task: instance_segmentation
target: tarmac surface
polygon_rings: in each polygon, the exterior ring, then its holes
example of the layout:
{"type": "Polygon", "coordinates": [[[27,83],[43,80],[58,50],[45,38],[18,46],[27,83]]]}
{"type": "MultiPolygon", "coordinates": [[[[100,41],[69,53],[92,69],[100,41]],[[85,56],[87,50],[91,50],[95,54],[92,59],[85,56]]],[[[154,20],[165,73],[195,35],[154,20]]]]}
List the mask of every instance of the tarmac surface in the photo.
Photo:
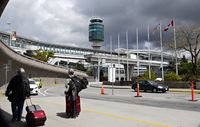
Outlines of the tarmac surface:
{"type": "MultiPolygon", "coordinates": [[[[64,85],[54,86],[46,86],[41,89],[39,95],[32,97],[34,103],[39,104],[46,111],[48,116],[47,121],[45,127],[56,127],[54,126],[62,127],[80,127],[91,127],[89,126],[98,127],[109,127],[113,126],[118,127],[124,126],[129,127],[195,127],[200,127],[200,120],[199,122],[200,114],[200,94],[196,94],[195,95],[196,99],[195,103],[190,101],[190,89],[179,89],[175,92],[159,93],[147,93],[141,92],[142,98],[135,98],[136,93],[128,86],[108,86],[104,85],[105,91],[105,95],[100,95],[101,88],[101,84],[90,83],[89,87],[85,90],[80,93],[82,106],[82,111],[79,117],[75,119],[66,119],[65,113],[64,90],[64,85]],[[112,95],[112,90],[114,90],[114,95],[112,95]],[[85,122],[89,120],[91,122],[85,122]]],[[[0,97],[0,105],[1,111],[8,124],[15,127],[27,127],[26,123],[24,118],[21,122],[10,122],[11,117],[11,113],[10,104],[6,97],[5,98],[3,94],[6,88],[4,87],[0,89],[2,94],[0,97]]],[[[23,115],[25,118],[25,109],[23,115]]],[[[197,93],[200,91],[196,90],[197,93]]]]}

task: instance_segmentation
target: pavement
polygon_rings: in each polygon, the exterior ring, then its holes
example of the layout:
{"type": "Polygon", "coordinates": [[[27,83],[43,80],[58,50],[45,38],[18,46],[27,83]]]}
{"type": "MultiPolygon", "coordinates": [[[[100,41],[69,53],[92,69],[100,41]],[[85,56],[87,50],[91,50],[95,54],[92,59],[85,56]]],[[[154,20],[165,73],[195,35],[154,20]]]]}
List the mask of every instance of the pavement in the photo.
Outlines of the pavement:
{"type": "MultiPolygon", "coordinates": [[[[57,126],[62,127],[91,127],[89,126],[96,127],[112,127],[110,126],[119,127],[125,126],[128,127],[198,127],[199,123],[198,119],[200,116],[199,112],[188,111],[172,109],[160,108],[148,106],[138,105],[126,103],[120,103],[111,101],[107,101],[81,98],[81,114],[75,119],[67,119],[65,114],[65,105],[63,97],[59,97],[40,97],[42,98],[36,97],[32,98],[33,103],[37,103],[39,105],[44,109],[47,116],[47,120],[43,127],[53,127],[57,126]],[[187,117],[191,115],[193,117],[187,117]]],[[[12,122],[10,121],[12,117],[11,114],[10,104],[5,97],[0,97],[2,104],[1,103],[2,110],[0,110],[3,114],[3,118],[6,118],[6,123],[12,125],[9,127],[27,127],[26,122],[24,118],[26,114],[25,109],[24,109],[22,121],[18,122],[12,122]]],[[[0,123],[1,127],[8,127],[3,125],[0,123]]]]}
{"type": "MultiPolygon", "coordinates": [[[[114,98],[114,102],[107,101],[105,102],[113,103],[106,106],[105,107],[100,104],[104,103],[103,100],[98,100],[94,99],[90,102],[87,98],[84,98],[85,102],[84,101],[82,102],[86,105],[83,105],[83,112],[79,118],[75,121],[76,120],[67,120],[63,118],[64,105],[63,101],[63,97],[59,97],[55,96],[57,97],[43,97],[41,98],[35,97],[32,99],[46,109],[44,110],[48,112],[48,119],[47,124],[46,126],[50,127],[50,125],[55,126],[59,123],[59,126],[61,127],[75,125],[80,126],[84,123],[86,118],[90,119],[98,117],[97,121],[98,119],[99,121],[99,117],[104,117],[102,118],[103,120],[105,115],[108,120],[107,116],[111,117],[111,119],[117,119],[117,125],[119,122],[119,117],[121,122],[123,120],[129,120],[124,122],[129,123],[131,119],[134,123],[141,124],[141,120],[144,121],[144,119],[146,119],[142,124],[146,124],[145,126],[147,126],[151,127],[152,123],[157,125],[157,122],[162,123],[164,123],[168,125],[167,123],[173,123],[174,121],[169,122],[168,120],[172,117],[170,113],[174,112],[174,115],[178,115],[177,118],[181,116],[185,118],[181,118],[177,120],[175,123],[177,123],[177,121],[181,124],[184,124],[179,121],[181,120],[186,121],[185,116],[189,113],[191,113],[191,116],[195,116],[189,120],[193,122],[186,122],[184,122],[188,124],[191,123],[197,123],[197,119],[199,116],[199,112],[192,111],[188,110],[177,110],[176,112],[176,108],[168,108],[165,112],[165,107],[159,108],[159,111],[158,110],[156,106],[152,106],[136,105],[130,105],[129,103],[117,103],[119,100],[119,98],[114,98]],[[129,107],[128,109],[133,106],[137,106],[137,109],[141,108],[141,111],[143,111],[144,107],[150,109],[145,111],[145,115],[139,111],[138,110],[138,114],[137,114],[135,110],[131,109],[126,112],[128,112],[132,111],[132,113],[128,115],[130,117],[125,117],[123,116],[127,116],[127,114],[120,114],[116,114],[117,111],[123,111],[123,113],[124,113],[124,108],[123,110],[124,105],[126,105],[125,107],[129,107]],[[151,117],[152,112],[154,113],[156,112],[160,113],[160,112],[164,112],[165,115],[162,115],[158,117],[169,116],[169,118],[165,118],[156,120],[156,123],[155,121],[152,116],[151,117]],[[113,111],[109,111],[112,109],[114,110],[113,106],[117,105],[122,104],[123,106],[119,106],[115,109],[119,109],[121,110],[113,111]],[[134,114],[134,118],[138,115],[136,118],[140,120],[136,120],[132,118],[131,114],[134,114]],[[95,103],[95,108],[91,105],[89,104],[91,103],[95,103]],[[146,113],[147,113],[151,114],[146,118],[143,117],[147,116],[146,113]],[[59,109],[55,111],[51,109],[54,108],[59,109]],[[55,113],[58,116],[62,116],[60,117],[55,117],[55,113]],[[98,105],[99,107],[100,108],[95,109],[98,105]],[[94,114],[98,116],[94,116],[90,114],[94,114]],[[106,108],[111,107],[109,110],[106,108]],[[146,121],[150,121],[147,125],[147,122],[146,121]],[[94,108],[95,110],[89,110],[94,108]],[[181,114],[181,113],[185,112],[185,114],[181,114]],[[171,111],[169,113],[169,110],[173,110],[171,111]],[[163,119],[167,121],[162,121],[163,119]],[[63,125],[61,126],[60,125],[61,123],[63,125]],[[53,99],[55,100],[50,100],[53,99]],[[48,103],[43,103],[46,102],[48,103]],[[47,108],[50,107],[49,109],[47,108]],[[152,111],[153,108],[154,110],[152,111]]],[[[17,124],[21,127],[26,126],[26,123],[24,119],[20,122],[11,123],[9,122],[11,118],[10,103],[8,102],[6,97],[0,96],[1,101],[0,110],[0,115],[3,115],[3,118],[7,118],[5,119],[10,123],[11,127],[17,124]]],[[[117,91],[121,89],[125,89],[122,91],[127,91],[131,90],[131,86],[116,86],[104,85],[104,87],[109,90],[110,92],[112,88],[115,89],[116,94],[117,96],[117,91]]],[[[99,90],[102,86],[101,82],[95,83],[97,82],[90,82],[88,86],[93,87],[94,90],[99,90]]],[[[148,97],[150,98],[152,97],[147,94],[148,96],[147,97],[145,92],[142,100],[138,99],[135,98],[131,100],[138,104],[140,100],[141,100],[141,102],[145,102],[144,100],[148,100],[148,97]]],[[[162,99],[162,95],[166,95],[165,94],[161,94],[156,98],[160,100],[157,102],[157,100],[155,100],[153,104],[155,104],[155,102],[160,103],[165,99],[169,100],[171,98],[166,98],[162,99]]],[[[191,92],[190,89],[170,89],[181,93],[184,92],[191,92]]],[[[167,102],[168,105],[172,105],[176,107],[181,102],[179,102],[175,99],[176,103],[172,102],[172,103],[167,102]]],[[[1,88],[0,87],[0,92],[2,96],[5,92],[5,86],[1,88]]],[[[191,106],[195,107],[199,107],[199,102],[195,102],[191,106]]],[[[188,101],[187,102],[183,104],[183,106],[187,104],[193,102],[188,101]]],[[[101,96],[107,98],[108,98],[112,95],[108,95],[106,96],[101,96]]],[[[170,127],[165,125],[160,125],[158,126],[165,127],[170,127]]],[[[180,94],[172,93],[181,96],[185,94],[180,94]]],[[[96,122],[94,119],[95,123],[93,124],[97,127],[96,122]]],[[[196,92],[200,92],[200,90],[195,90],[196,92]]],[[[182,126],[182,127],[186,127],[190,125],[184,125],[186,126],[182,126]]],[[[0,125],[2,125],[1,120],[0,118],[0,125]]],[[[125,98],[121,99],[120,98],[120,102],[124,99],[125,98]]],[[[133,123],[129,124],[132,126],[133,123]]],[[[169,92],[173,92],[175,91],[171,91],[169,92]]],[[[87,96],[91,96],[90,94],[87,96]]],[[[140,125],[136,125],[134,126],[138,126],[140,125]]]]}
{"type": "Polygon", "coordinates": [[[6,95],[5,94],[5,89],[1,88],[0,89],[0,96],[6,95]]]}

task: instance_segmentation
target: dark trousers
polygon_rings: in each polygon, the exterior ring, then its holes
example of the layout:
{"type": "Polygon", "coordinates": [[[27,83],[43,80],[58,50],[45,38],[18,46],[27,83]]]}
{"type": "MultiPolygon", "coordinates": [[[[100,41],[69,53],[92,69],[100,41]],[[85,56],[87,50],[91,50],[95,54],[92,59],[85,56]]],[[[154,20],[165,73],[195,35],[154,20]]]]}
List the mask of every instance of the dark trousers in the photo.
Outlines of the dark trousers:
{"type": "Polygon", "coordinates": [[[15,118],[21,119],[22,113],[23,112],[24,100],[22,101],[18,102],[20,103],[12,102],[11,105],[13,117],[13,119],[17,119],[15,118]]]}

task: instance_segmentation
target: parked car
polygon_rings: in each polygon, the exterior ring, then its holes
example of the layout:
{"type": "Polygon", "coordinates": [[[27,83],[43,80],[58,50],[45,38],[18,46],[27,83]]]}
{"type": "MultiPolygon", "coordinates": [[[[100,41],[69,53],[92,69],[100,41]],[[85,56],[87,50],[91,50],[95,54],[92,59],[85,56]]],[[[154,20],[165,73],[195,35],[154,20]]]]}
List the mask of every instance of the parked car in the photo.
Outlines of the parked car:
{"type": "MultiPolygon", "coordinates": [[[[160,91],[164,93],[170,89],[168,88],[170,87],[161,85],[154,81],[148,80],[142,80],[140,81],[139,82],[139,86],[140,90],[144,90],[146,93],[146,91],[150,91],[154,93],[159,92],[160,91]]],[[[137,90],[137,82],[135,81],[133,81],[132,86],[132,90],[133,88],[136,92],[137,90]]]]}
{"type": "Polygon", "coordinates": [[[39,89],[42,88],[42,84],[41,79],[34,79],[36,84],[37,84],[39,89]]]}
{"type": "Polygon", "coordinates": [[[29,78],[30,88],[31,91],[30,92],[31,95],[35,94],[33,95],[38,95],[38,89],[39,91],[38,86],[35,81],[36,80],[30,79],[29,78]]]}
{"type": "Polygon", "coordinates": [[[155,81],[162,81],[162,78],[156,78],[155,81]]]}

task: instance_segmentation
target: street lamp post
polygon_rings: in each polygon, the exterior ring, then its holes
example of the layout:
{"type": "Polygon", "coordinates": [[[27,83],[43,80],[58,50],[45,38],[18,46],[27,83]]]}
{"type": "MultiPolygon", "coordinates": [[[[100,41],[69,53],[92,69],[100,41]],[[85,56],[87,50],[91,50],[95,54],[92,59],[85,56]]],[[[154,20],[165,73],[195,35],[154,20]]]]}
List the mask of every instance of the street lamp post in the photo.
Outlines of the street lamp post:
{"type": "Polygon", "coordinates": [[[98,58],[98,70],[97,81],[100,82],[100,58],[98,58]]]}
{"type": "Polygon", "coordinates": [[[128,60],[129,56],[129,52],[128,48],[129,50],[128,45],[128,30],[126,33],[126,41],[127,55],[127,81],[129,81],[129,65],[128,60]]]}
{"type": "Polygon", "coordinates": [[[8,81],[6,80],[8,80],[8,76],[9,66],[8,64],[4,64],[5,74],[5,85],[8,81]]]}
{"type": "Polygon", "coordinates": [[[113,80],[113,62],[112,57],[113,59],[112,54],[112,36],[110,34],[110,48],[111,62],[111,71],[110,69],[112,76],[109,78],[111,79],[112,87],[112,95],[114,95],[114,89],[113,86],[114,88],[113,83],[114,83],[113,80]]]}
{"type": "Polygon", "coordinates": [[[11,31],[9,39],[8,45],[11,46],[12,36],[12,31],[10,27],[11,27],[11,23],[9,22],[7,23],[8,27],[8,32],[11,31]]]}

